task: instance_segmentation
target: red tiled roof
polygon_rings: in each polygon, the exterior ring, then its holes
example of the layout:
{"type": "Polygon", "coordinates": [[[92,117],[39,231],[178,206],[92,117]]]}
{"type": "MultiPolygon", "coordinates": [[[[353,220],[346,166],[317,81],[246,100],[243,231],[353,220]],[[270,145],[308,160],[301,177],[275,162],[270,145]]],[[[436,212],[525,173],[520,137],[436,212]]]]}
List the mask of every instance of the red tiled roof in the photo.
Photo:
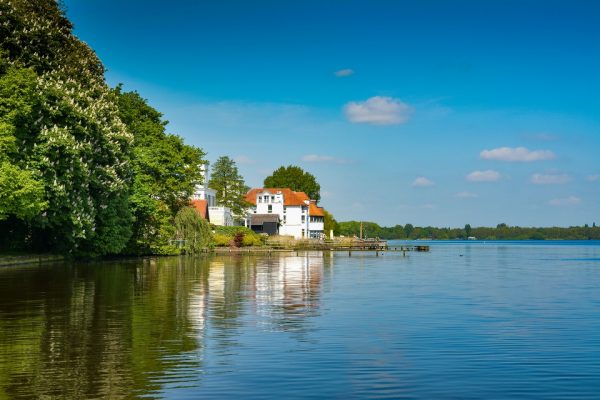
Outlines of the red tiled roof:
{"type": "Polygon", "coordinates": [[[309,215],[312,216],[318,216],[323,217],[325,216],[324,211],[325,210],[321,207],[318,207],[315,202],[311,201],[310,205],[309,206],[309,215]]]}
{"type": "Polygon", "coordinates": [[[284,206],[296,206],[305,205],[309,198],[304,192],[295,192],[288,188],[253,188],[248,192],[246,196],[246,200],[251,204],[256,205],[257,197],[258,193],[262,193],[277,194],[281,193],[284,197],[284,206]]]}
{"type": "Polygon", "coordinates": [[[202,218],[207,219],[208,219],[208,201],[206,200],[201,200],[197,199],[195,200],[191,200],[191,206],[196,209],[202,218]]]}

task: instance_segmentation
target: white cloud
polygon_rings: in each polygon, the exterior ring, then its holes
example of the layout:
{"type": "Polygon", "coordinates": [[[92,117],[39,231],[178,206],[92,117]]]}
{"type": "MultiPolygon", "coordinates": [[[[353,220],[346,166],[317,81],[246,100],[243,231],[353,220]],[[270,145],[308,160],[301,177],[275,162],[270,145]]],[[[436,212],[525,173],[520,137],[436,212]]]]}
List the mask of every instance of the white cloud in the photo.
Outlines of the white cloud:
{"type": "Polygon", "coordinates": [[[462,191],[464,192],[459,192],[454,195],[454,197],[459,198],[475,198],[479,196],[475,193],[470,192],[466,191],[462,191]]]}
{"type": "Polygon", "coordinates": [[[490,160],[496,160],[510,162],[527,162],[545,160],[550,160],[556,158],[553,152],[549,150],[539,150],[531,151],[524,147],[518,147],[514,148],[506,147],[502,147],[494,149],[481,151],[480,158],[490,160]]]}
{"type": "Polygon", "coordinates": [[[338,77],[346,77],[350,76],[354,74],[354,70],[348,68],[346,69],[342,69],[335,72],[335,76],[338,77]]]}
{"type": "Polygon", "coordinates": [[[549,201],[549,204],[555,206],[573,206],[581,204],[581,199],[575,196],[568,196],[570,197],[563,198],[559,198],[553,199],[549,201]]]}
{"type": "Polygon", "coordinates": [[[309,162],[327,162],[339,164],[343,164],[348,163],[348,161],[343,159],[338,158],[331,156],[313,154],[309,154],[302,157],[302,161],[309,162]]]}
{"type": "Polygon", "coordinates": [[[542,174],[536,173],[531,176],[530,182],[537,185],[558,184],[564,184],[570,181],[570,177],[566,174],[542,174]]]}
{"type": "Polygon", "coordinates": [[[401,124],[407,122],[413,111],[412,107],[398,99],[390,97],[374,96],[362,102],[349,102],[344,107],[345,114],[349,121],[353,123],[364,123],[378,125],[388,125],[401,124]]]}
{"type": "Polygon", "coordinates": [[[593,182],[600,181],[600,174],[595,174],[597,175],[590,175],[586,178],[589,182],[593,182]]]}
{"type": "Polygon", "coordinates": [[[426,187],[433,186],[434,184],[434,182],[424,177],[419,177],[415,179],[412,184],[413,187],[426,187]]]}
{"type": "Polygon", "coordinates": [[[501,176],[499,172],[492,170],[485,170],[483,171],[474,171],[468,174],[465,178],[469,181],[476,182],[494,182],[500,180],[501,176]]]}
{"type": "Polygon", "coordinates": [[[256,160],[250,158],[244,155],[239,155],[234,158],[234,161],[239,164],[247,164],[245,165],[255,164],[256,162],[256,160]]]}

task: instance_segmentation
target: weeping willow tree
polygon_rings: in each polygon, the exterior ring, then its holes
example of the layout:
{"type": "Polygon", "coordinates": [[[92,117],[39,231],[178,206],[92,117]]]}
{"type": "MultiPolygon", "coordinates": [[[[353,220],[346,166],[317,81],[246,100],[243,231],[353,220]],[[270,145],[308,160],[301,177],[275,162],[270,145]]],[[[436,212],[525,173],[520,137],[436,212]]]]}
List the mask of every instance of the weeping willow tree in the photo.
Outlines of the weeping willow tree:
{"type": "Polygon", "coordinates": [[[212,246],[212,234],[209,223],[203,218],[199,214],[194,208],[188,207],[182,207],[175,217],[176,239],[184,241],[183,250],[187,253],[191,254],[198,253],[212,246]]]}

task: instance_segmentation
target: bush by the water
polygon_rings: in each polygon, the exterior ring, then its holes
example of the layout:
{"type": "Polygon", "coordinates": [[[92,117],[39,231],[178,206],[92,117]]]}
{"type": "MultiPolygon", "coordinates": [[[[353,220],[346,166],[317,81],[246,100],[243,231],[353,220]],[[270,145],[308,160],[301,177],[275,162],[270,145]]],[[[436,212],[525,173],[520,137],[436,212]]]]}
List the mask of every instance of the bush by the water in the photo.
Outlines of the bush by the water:
{"type": "Polygon", "coordinates": [[[266,241],[266,237],[257,233],[246,227],[239,226],[229,227],[220,226],[215,228],[213,235],[213,239],[215,246],[225,247],[226,246],[236,247],[249,246],[260,246],[264,245],[266,241]]]}

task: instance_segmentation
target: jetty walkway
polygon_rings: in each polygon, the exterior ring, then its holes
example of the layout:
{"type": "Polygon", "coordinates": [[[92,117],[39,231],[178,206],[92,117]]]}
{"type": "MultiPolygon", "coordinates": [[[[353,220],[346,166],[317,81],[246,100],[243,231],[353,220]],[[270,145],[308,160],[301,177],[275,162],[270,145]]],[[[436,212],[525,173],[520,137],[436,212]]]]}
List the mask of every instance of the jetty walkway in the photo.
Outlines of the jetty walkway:
{"type": "Polygon", "coordinates": [[[405,256],[407,252],[426,252],[430,251],[430,247],[426,245],[398,245],[390,246],[386,240],[374,239],[354,239],[348,240],[306,240],[284,241],[270,240],[266,246],[248,247],[233,248],[229,247],[219,247],[212,250],[216,253],[260,253],[283,252],[317,251],[332,252],[347,252],[351,256],[353,252],[374,252],[378,255],[385,252],[402,252],[405,256]]]}

